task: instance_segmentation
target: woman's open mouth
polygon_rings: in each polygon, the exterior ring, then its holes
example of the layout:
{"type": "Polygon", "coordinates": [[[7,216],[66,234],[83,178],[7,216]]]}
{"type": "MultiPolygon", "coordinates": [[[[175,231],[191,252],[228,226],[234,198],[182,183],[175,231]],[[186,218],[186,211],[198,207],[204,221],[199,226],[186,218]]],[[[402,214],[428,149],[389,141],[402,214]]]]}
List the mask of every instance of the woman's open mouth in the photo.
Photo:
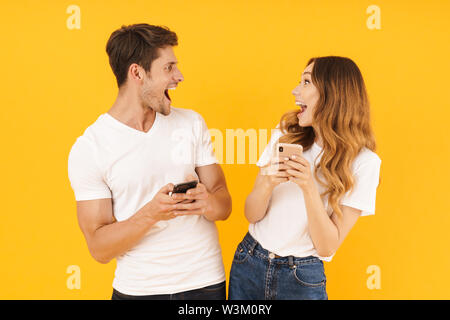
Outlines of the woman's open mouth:
{"type": "Polygon", "coordinates": [[[297,115],[299,118],[301,114],[304,113],[307,108],[307,105],[300,102],[296,101],[296,105],[299,106],[300,106],[300,111],[297,115]]]}

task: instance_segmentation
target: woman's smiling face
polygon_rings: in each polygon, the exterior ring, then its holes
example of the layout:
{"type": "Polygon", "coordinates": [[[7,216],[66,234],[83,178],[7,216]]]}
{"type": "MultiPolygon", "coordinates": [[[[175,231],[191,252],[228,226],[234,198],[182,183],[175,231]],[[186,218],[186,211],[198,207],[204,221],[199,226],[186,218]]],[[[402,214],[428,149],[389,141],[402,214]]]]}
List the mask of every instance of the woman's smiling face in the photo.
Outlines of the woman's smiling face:
{"type": "Polygon", "coordinates": [[[307,66],[302,74],[300,84],[291,92],[295,97],[295,104],[301,107],[301,109],[297,116],[299,120],[299,126],[304,127],[312,126],[313,116],[316,104],[319,98],[319,93],[318,89],[314,86],[311,79],[311,74],[315,63],[311,63],[311,64],[307,66]]]}

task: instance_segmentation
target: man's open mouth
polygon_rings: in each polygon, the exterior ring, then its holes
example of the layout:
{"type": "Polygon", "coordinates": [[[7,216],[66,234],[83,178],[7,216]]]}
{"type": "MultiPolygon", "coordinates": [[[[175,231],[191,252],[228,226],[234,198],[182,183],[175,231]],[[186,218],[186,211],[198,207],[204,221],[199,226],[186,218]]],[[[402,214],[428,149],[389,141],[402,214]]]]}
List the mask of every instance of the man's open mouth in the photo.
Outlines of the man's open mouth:
{"type": "Polygon", "coordinates": [[[168,89],[167,88],[164,92],[165,95],[168,100],[171,101],[171,99],[168,93],[168,89]]]}
{"type": "Polygon", "coordinates": [[[165,95],[170,102],[171,100],[171,99],[168,92],[170,91],[168,90],[174,90],[176,89],[176,85],[174,88],[173,86],[168,88],[164,91],[164,93],[165,95]]]}

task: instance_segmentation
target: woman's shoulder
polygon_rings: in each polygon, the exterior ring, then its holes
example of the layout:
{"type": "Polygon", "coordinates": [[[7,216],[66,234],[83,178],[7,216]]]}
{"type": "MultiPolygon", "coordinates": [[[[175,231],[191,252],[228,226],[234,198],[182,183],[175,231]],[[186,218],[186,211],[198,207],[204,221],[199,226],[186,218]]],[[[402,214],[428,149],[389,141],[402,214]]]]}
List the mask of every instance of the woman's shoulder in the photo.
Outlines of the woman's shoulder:
{"type": "Polygon", "coordinates": [[[381,164],[381,158],[373,151],[365,147],[359,152],[359,153],[355,159],[353,164],[353,168],[356,170],[362,166],[368,165],[372,165],[377,166],[381,164]]]}

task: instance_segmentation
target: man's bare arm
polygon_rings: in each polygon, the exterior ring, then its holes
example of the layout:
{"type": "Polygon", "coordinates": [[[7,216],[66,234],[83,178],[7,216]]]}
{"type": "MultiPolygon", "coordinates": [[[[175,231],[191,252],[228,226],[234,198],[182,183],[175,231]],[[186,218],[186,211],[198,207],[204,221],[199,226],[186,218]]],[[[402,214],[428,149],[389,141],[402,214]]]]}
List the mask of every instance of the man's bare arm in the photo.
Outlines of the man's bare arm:
{"type": "Polygon", "coordinates": [[[212,209],[204,215],[209,221],[226,220],[232,212],[232,200],[226,185],[226,180],[222,169],[219,164],[206,165],[208,166],[197,167],[196,170],[200,180],[203,183],[210,194],[212,209]]]}
{"type": "Polygon", "coordinates": [[[77,213],[79,226],[85,237],[90,252],[94,259],[101,263],[107,263],[114,258],[126,252],[136,245],[145,235],[155,223],[161,220],[167,220],[176,217],[172,212],[176,203],[168,194],[173,188],[173,184],[168,184],[161,189],[150,202],[149,202],[132,216],[126,220],[118,222],[114,219],[111,199],[104,199],[81,201],[77,201],[77,213]]]}

